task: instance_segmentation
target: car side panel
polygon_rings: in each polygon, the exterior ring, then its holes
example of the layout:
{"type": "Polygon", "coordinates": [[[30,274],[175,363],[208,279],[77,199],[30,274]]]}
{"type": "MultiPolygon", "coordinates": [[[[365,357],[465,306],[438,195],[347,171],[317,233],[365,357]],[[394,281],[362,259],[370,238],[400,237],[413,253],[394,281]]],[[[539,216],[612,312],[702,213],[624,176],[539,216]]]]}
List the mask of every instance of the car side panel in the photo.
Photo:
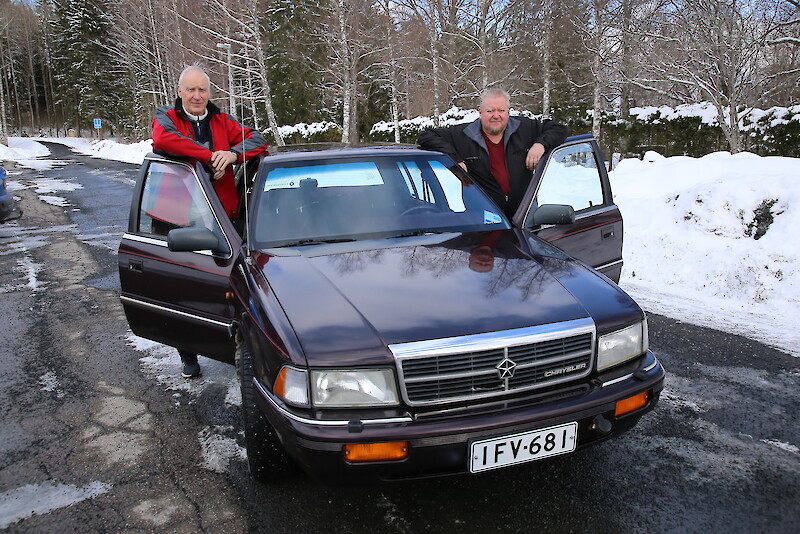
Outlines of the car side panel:
{"type": "Polygon", "coordinates": [[[144,164],[133,197],[128,230],[121,240],[118,255],[122,302],[130,327],[136,335],[219,360],[234,363],[234,344],[229,335],[233,319],[233,297],[229,279],[241,242],[206,176],[199,174],[189,166],[150,155],[144,164]],[[174,252],[167,249],[167,236],[141,231],[139,220],[145,210],[143,204],[145,182],[150,164],[169,167],[183,174],[198,188],[196,194],[213,213],[233,252],[222,257],[214,256],[208,251],[198,252],[174,252]]]}
{"type": "Polygon", "coordinates": [[[202,254],[190,252],[170,252],[166,247],[136,241],[136,236],[126,235],[120,245],[119,256],[123,306],[131,329],[139,336],[220,360],[233,362],[233,345],[229,337],[229,328],[233,313],[228,280],[231,260],[223,261],[202,254]]]}
{"type": "Polygon", "coordinates": [[[564,225],[552,226],[534,231],[535,235],[557,246],[572,256],[593,267],[617,283],[621,274],[622,260],[621,254],[622,250],[623,220],[619,209],[614,205],[597,212],[578,217],[573,225],[564,225]]]}

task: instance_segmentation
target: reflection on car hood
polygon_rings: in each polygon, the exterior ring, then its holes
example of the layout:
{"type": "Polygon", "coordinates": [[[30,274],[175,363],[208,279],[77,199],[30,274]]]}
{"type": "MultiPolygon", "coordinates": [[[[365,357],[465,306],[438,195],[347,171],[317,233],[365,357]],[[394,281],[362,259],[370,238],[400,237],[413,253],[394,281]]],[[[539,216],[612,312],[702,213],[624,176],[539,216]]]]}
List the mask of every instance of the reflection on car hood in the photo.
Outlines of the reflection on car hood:
{"type": "MultiPolygon", "coordinates": [[[[420,245],[412,239],[385,240],[385,247],[359,250],[349,244],[340,244],[321,255],[314,254],[313,247],[298,247],[299,255],[275,256],[263,263],[266,277],[285,311],[308,358],[308,364],[351,366],[385,363],[391,360],[386,344],[451,337],[552,323],[587,317],[591,313],[559,282],[560,268],[568,272],[576,267],[570,261],[531,253],[527,247],[520,244],[514,230],[441,237],[436,244],[420,245]]],[[[585,275],[607,285],[605,281],[580,267],[585,275]]]]}

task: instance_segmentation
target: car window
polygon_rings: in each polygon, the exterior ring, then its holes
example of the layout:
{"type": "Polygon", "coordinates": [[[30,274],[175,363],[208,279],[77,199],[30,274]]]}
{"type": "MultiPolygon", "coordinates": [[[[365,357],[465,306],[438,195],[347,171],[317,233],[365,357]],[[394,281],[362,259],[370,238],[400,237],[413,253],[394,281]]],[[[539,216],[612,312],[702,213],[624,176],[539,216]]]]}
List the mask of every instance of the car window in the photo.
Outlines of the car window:
{"type": "Polygon", "coordinates": [[[181,165],[176,165],[153,162],[149,165],[141,198],[138,229],[141,233],[165,236],[171,229],[187,227],[205,227],[221,237],[221,231],[200,184],[192,170],[181,165]]]}
{"type": "Polygon", "coordinates": [[[581,143],[556,149],[549,161],[541,180],[536,199],[538,205],[549,204],[562,204],[571,205],[576,212],[604,204],[601,178],[594,155],[591,144],[587,143],[581,143]]]}
{"type": "Polygon", "coordinates": [[[452,162],[444,156],[400,156],[374,155],[369,157],[310,160],[287,163],[266,162],[261,174],[250,222],[254,239],[262,247],[295,244],[300,241],[342,239],[355,240],[397,236],[417,232],[458,232],[492,230],[511,227],[508,222],[477,186],[470,184],[465,175],[460,178],[451,171],[452,162]]]}
{"type": "Polygon", "coordinates": [[[453,212],[462,212],[466,210],[464,202],[464,190],[461,180],[449,169],[440,161],[431,161],[431,168],[443,190],[449,207],[453,212]]]}

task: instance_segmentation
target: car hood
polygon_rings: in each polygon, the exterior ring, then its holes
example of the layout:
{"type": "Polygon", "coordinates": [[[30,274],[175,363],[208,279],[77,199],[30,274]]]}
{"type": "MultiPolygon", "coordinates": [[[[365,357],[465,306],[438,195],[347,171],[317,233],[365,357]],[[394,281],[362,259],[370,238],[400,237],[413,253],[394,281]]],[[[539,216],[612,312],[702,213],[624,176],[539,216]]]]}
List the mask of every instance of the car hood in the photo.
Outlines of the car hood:
{"type": "MultiPolygon", "coordinates": [[[[393,361],[386,344],[444,338],[525,327],[589,317],[591,312],[559,281],[561,276],[576,281],[575,262],[568,257],[533,254],[513,230],[500,232],[444,235],[305,247],[278,251],[261,260],[266,278],[284,310],[311,366],[349,366],[374,365],[393,361]]],[[[582,272],[606,285],[611,285],[583,267],[582,272]]]]}

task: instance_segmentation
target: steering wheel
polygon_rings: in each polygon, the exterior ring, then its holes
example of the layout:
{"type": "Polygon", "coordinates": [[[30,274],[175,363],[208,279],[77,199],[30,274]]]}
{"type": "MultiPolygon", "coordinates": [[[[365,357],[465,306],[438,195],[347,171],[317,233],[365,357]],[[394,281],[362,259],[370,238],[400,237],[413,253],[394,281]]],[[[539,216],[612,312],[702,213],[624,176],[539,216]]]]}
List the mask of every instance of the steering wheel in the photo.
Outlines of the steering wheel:
{"type": "Polygon", "coordinates": [[[401,217],[412,214],[418,212],[438,212],[440,211],[438,207],[434,205],[417,205],[409,208],[404,211],[400,214],[401,217]]]}

